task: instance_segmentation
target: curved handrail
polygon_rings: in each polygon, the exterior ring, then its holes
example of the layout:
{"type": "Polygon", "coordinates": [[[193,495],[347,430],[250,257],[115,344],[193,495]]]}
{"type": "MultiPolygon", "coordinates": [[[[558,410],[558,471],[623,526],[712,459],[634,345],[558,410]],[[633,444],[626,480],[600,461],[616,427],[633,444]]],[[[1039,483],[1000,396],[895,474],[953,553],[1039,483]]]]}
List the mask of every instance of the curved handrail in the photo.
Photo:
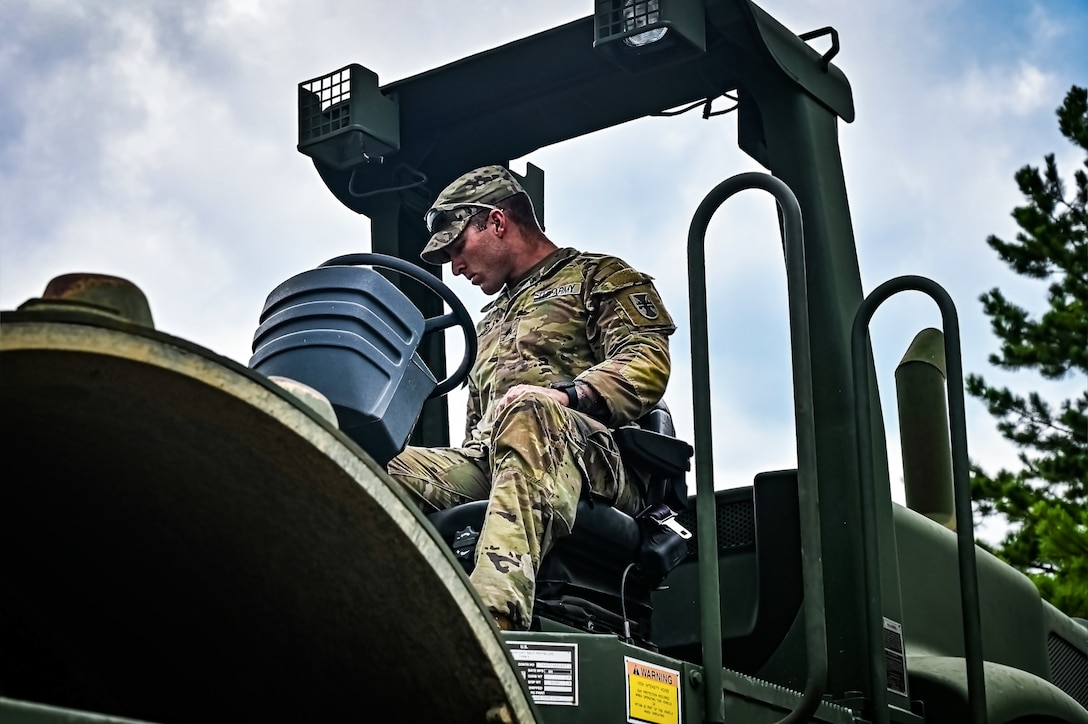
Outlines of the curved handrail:
{"type": "Polygon", "coordinates": [[[718,184],[699,205],[692,220],[688,237],[688,264],[694,404],[698,545],[704,677],[706,682],[705,722],[724,722],[723,668],[713,467],[705,265],[705,235],[711,216],[731,195],[748,188],[761,188],[774,196],[782,212],[793,369],[795,424],[797,429],[798,489],[801,517],[803,590],[808,674],[804,694],[797,708],[783,719],[782,723],[807,720],[819,705],[827,683],[826,635],[816,463],[808,305],[801,212],[795,195],[784,182],[766,173],[750,172],[735,175],[718,184]]]}
{"type": "Polygon", "coordinates": [[[977,576],[967,449],[958,316],[950,297],[942,287],[928,278],[908,275],[889,280],[877,287],[860,305],[853,324],[851,346],[854,385],[855,423],[857,427],[859,482],[861,489],[864,573],[867,598],[866,610],[872,693],[877,722],[888,722],[887,685],[882,631],[883,617],[877,556],[876,506],[871,452],[872,440],[866,341],[869,322],[880,304],[895,293],[911,290],[926,293],[937,303],[942,316],[947,373],[946,380],[949,415],[962,611],[964,631],[969,706],[973,724],[984,724],[987,720],[977,576]]]}

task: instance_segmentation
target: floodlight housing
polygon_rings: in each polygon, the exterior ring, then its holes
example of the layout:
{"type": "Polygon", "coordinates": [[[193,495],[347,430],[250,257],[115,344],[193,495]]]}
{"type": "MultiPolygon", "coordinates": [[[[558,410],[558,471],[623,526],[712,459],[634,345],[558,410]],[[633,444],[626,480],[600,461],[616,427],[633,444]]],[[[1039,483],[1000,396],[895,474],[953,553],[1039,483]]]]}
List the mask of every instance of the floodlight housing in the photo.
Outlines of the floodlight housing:
{"type": "Polygon", "coordinates": [[[704,0],[595,0],[594,23],[594,47],[620,66],[633,72],[689,58],[706,52],[704,0]]]}
{"type": "Polygon", "coordinates": [[[338,169],[348,169],[361,164],[382,162],[386,156],[400,149],[399,108],[396,100],[383,96],[378,87],[378,75],[359,64],[351,64],[333,72],[301,83],[298,87],[299,105],[298,150],[316,160],[338,169]]]}

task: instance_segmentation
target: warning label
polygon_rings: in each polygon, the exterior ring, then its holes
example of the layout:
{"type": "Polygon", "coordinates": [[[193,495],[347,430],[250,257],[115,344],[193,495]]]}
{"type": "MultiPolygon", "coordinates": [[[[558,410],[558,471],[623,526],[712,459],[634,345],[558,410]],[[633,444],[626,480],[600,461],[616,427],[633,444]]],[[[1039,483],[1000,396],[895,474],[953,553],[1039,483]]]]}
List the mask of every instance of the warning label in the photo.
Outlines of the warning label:
{"type": "Polygon", "coordinates": [[[883,620],[885,653],[887,674],[887,690],[904,696],[908,696],[902,628],[902,624],[885,617],[883,620]]]}
{"type": "Polygon", "coordinates": [[[635,724],[677,724],[680,720],[681,703],[680,696],[680,672],[631,658],[625,657],[624,661],[626,670],[628,722],[635,724]]]}
{"type": "Polygon", "coordinates": [[[507,641],[506,643],[526,682],[534,703],[540,705],[578,706],[578,668],[577,645],[540,642],[525,642],[507,641]]]}

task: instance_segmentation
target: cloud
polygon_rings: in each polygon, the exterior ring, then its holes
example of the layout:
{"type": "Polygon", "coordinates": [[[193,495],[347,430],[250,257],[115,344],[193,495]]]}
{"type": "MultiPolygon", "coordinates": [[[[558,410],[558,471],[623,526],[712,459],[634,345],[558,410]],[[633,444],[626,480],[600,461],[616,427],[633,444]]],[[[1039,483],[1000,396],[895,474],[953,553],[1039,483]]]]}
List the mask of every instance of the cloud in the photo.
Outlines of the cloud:
{"type": "Polygon", "coordinates": [[[938,97],[940,101],[971,115],[973,119],[980,120],[1007,115],[1022,116],[1042,110],[1051,111],[1055,97],[1059,97],[1064,89],[1058,88],[1056,77],[1027,62],[1022,61],[1013,67],[992,66],[985,68],[974,67],[948,87],[939,90],[938,97]]]}

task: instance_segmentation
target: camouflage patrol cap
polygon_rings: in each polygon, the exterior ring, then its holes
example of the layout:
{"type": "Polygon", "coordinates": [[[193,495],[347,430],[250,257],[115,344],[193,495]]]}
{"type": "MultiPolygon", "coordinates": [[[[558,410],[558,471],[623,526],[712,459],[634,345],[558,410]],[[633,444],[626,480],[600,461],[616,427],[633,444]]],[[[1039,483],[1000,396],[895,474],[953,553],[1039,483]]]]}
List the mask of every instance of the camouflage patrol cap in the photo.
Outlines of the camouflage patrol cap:
{"type": "Polygon", "coordinates": [[[484,209],[495,208],[496,203],[525,191],[508,169],[500,165],[489,165],[469,171],[453,181],[442,191],[425,215],[425,221],[432,236],[420,255],[423,260],[433,264],[442,264],[449,260],[440,251],[458,237],[471,217],[484,209]]]}

